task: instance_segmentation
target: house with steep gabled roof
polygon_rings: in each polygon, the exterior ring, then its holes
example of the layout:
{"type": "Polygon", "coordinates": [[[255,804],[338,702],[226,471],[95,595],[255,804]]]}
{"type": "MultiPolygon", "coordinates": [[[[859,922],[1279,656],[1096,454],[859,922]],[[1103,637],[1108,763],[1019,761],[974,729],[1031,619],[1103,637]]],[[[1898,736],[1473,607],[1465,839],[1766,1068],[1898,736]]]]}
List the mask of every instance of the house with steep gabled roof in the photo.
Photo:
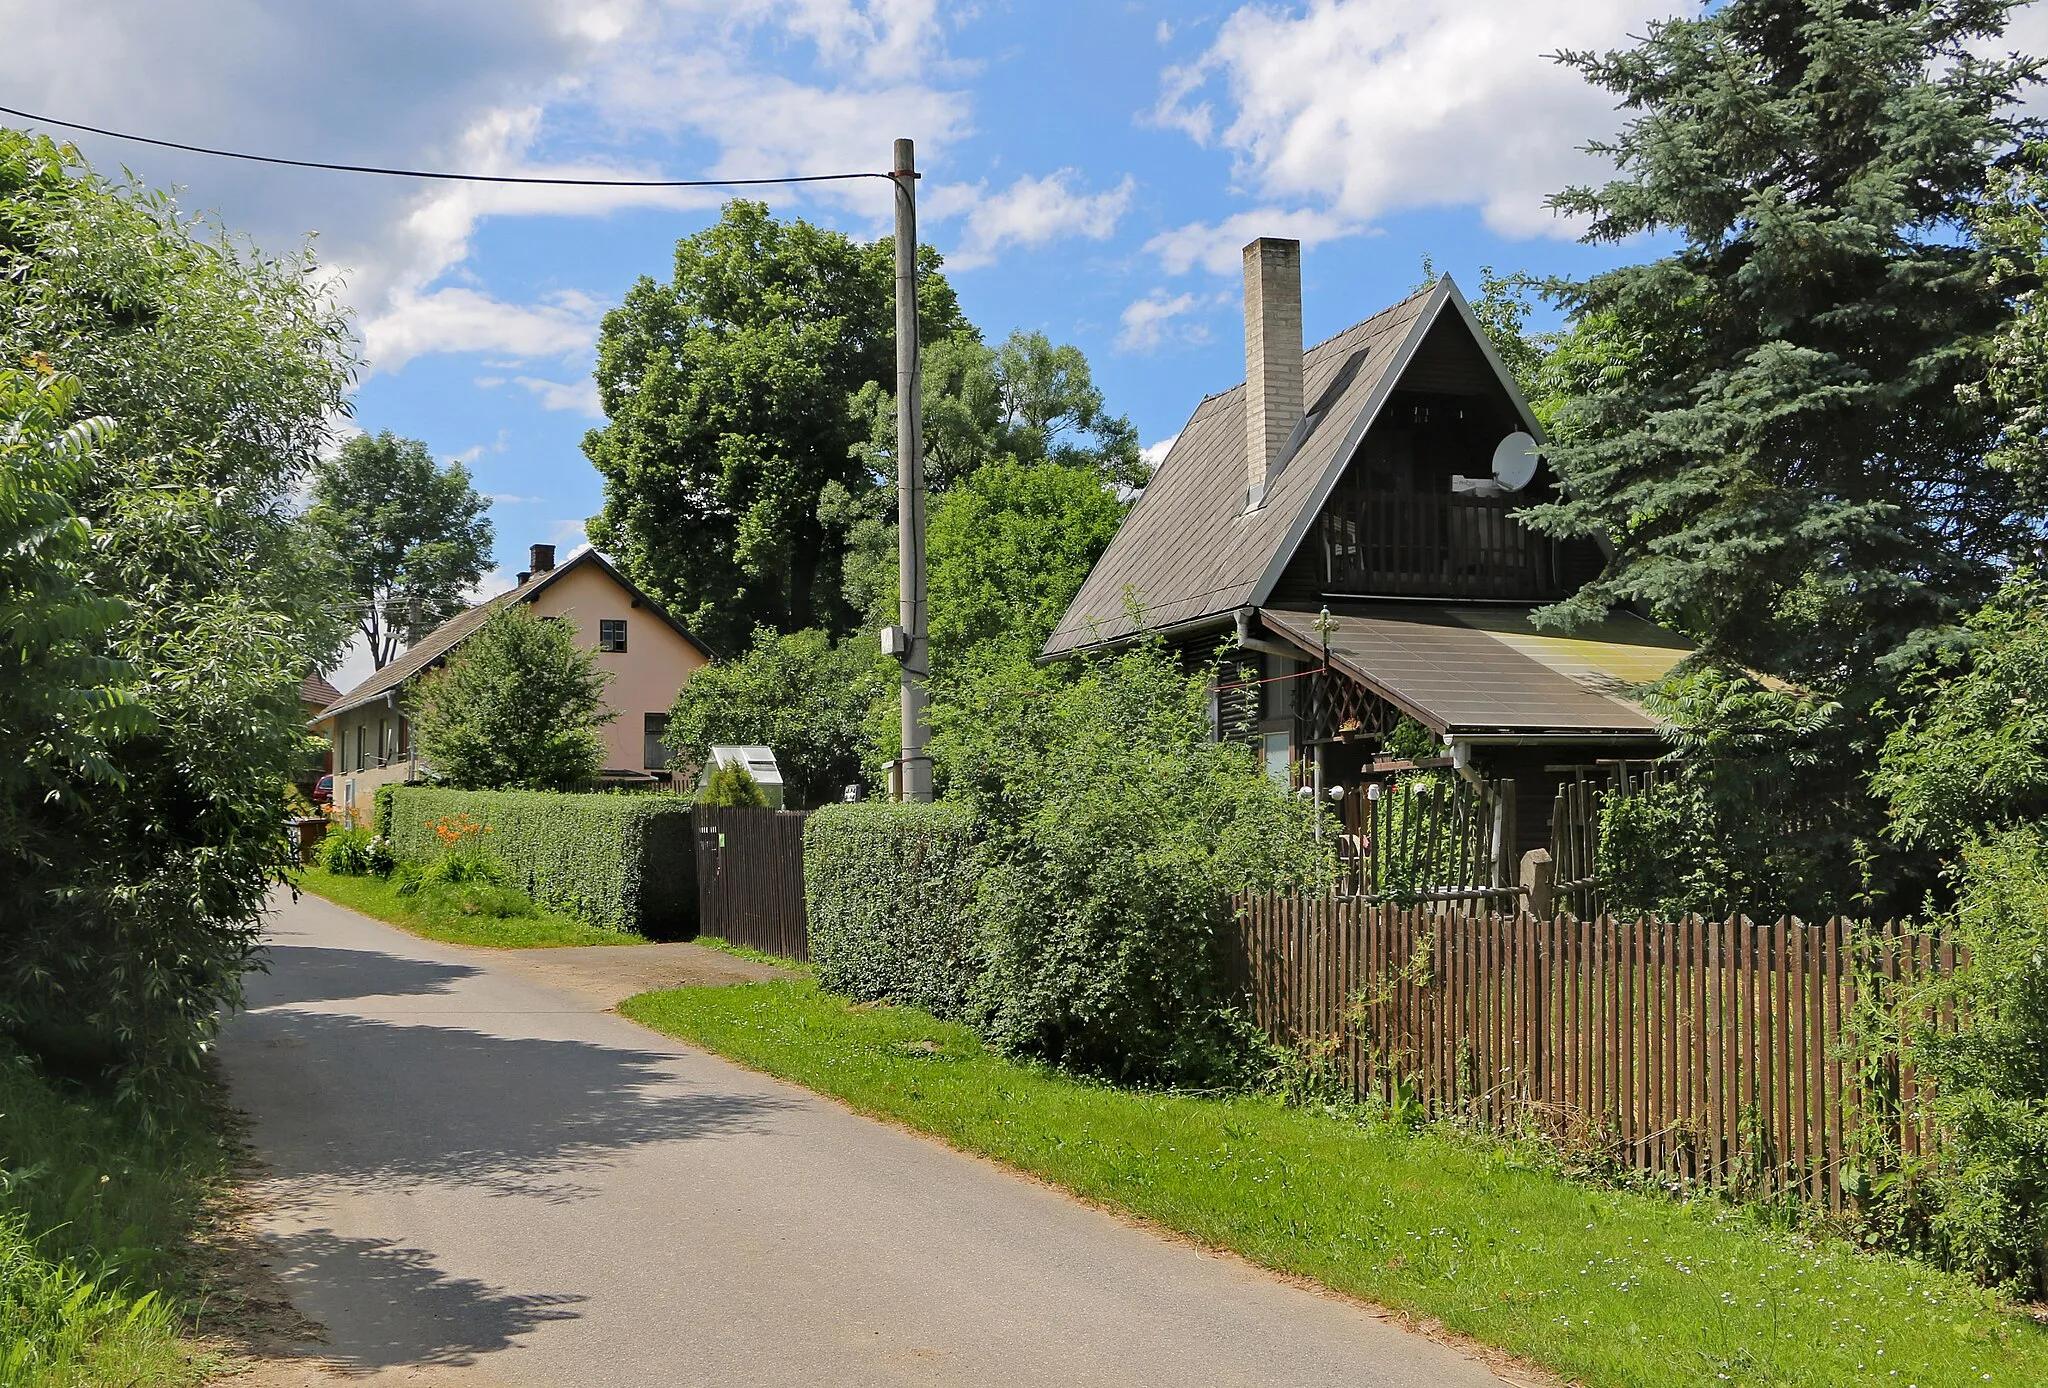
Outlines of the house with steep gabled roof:
{"type": "Polygon", "coordinates": [[[1329,785],[1369,775],[1385,738],[1405,715],[1435,734],[1453,766],[1516,779],[1519,837],[1530,847],[1546,841],[1550,800],[1560,780],[1607,762],[1656,754],[1661,727],[1633,693],[1666,673],[1691,649],[1681,638],[1629,613],[1567,635],[1536,629],[1529,614],[1572,593],[1599,573],[1605,556],[1593,540],[1556,540],[1529,529],[1516,513],[1558,494],[1558,480],[1542,456],[1543,429],[1473,312],[1449,275],[1319,344],[1303,348],[1299,242],[1264,238],[1244,248],[1247,382],[1202,400],[1049,639],[1044,655],[1060,659],[1153,634],[1194,655],[1234,642],[1256,677],[1219,682],[1214,719],[1219,735],[1254,735],[1276,776],[1313,762],[1329,785]]]}
{"type": "Polygon", "coordinates": [[[426,774],[413,743],[406,705],[408,690],[420,677],[445,664],[463,642],[501,608],[526,603],[541,617],[570,623],[579,643],[595,651],[597,666],[610,676],[604,699],[616,716],[602,729],[607,753],[602,779],[611,783],[670,783],[664,738],[669,712],[681,687],[714,656],[686,626],[635,586],[599,551],[587,547],[557,566],[554,545],[535,544],[514,588],[457,614],[321,711],[308,725],[328,737],[332,749],[333,805],[344,814],[352,808],[365,819],[377,785],[420,779],[426,774]]]}

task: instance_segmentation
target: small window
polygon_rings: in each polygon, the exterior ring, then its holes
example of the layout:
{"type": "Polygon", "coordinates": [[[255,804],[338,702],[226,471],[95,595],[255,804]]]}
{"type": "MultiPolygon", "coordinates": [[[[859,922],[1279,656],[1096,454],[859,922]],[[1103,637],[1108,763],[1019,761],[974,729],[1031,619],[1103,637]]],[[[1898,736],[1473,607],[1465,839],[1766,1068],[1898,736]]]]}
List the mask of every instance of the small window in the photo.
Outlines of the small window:
{"type": "Polygon", "coordinates": [[[644,717],[644,738],[643,761],[644,768],[650,770],[663,770],[667,768],[668,751],[663,742],[668,727],[669,715],[665,713],[646,713],[644,717]]]}
{"type": "Polygon", "coordinates": [[[601,652],[624,653],[627,649],[627,623],[625,619],[601,619],[599,623],[599,635],[598,648],[601,652]]]}
{"type": "Polygon", "coordinates": [[[367,724],[358,724],[355,730],[354,770],[367,770],[367,724]]]}
{"type": "Polygon", "coordinates": [[[392,748],[389,719],[380,719],[378,726],[378,742],[377,765],[381,767],[390,764],[392,748]]]}

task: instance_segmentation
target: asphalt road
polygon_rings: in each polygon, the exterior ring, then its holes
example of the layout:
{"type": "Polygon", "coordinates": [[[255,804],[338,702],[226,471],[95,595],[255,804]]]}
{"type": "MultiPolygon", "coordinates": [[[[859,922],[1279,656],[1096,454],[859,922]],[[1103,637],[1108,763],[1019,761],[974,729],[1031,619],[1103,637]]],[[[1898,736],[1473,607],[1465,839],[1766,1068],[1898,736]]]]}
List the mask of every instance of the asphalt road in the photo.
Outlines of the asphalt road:
{"type": "MultiPolygon", "coordinates": [[[[228,1027],[221,1046],[231,1089],[269,1171],[259,1223],[293,1303],[328,1333],[320,1352],[337,1373],[414,1382],[525,1385],[1344,1385],[1349,1388],[1500,1384],[1479,1361],[1361,1309],[1133,1226],[1042,1186],[654,1034],[603,1009],[647,963],[612,959],[609,973],[577,975],[574,961],[429,944],[314,898],[279,900],[271,926],[271,973],[251,979],[249,1009],[228,1027]]],[[[742,975],[707,950],[672,981],[742,975]]]]}

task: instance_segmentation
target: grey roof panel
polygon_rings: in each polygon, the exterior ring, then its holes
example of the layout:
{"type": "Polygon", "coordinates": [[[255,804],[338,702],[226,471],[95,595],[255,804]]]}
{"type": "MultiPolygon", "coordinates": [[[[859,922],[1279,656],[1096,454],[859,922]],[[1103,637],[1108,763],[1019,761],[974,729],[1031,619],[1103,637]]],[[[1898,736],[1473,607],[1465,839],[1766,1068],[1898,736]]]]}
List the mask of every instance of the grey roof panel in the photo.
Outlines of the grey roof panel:
{"type": "Polygon", "coordinates": [[[1204,399],[1087,578],[1044,648],[1049,656],[1149,629],[1174,626],[1248,605],[1311,499],[1328,490],[1325,478],[1342,471],[1376,397],[1383,396],[1407,347],[1454,291],[1447,278],[1310,348],[1302,356],[1303,390],[1312,417],[1256,511],[1245,512],[1244,386],[1204,399]],[[1127,596],[1141,608],[1141,620],[1130,619],[1127,596]]]}
{"type": "MultiPolygon", "coordinates": [[[[1666,669],[1688,649],[1683,641],[1640,619],[1621,619],[1595,631],[1568,637],[1545,637],[1528,627],[1526,611],[1466,615],[1450,609],[1419,605],[1367,606],[1332,614],[1329,647],[1331,663],[1443,732],[1653,735],[1662,725],[1624,692],[1628,686],[1607,671],[1653,673],[1644,652],[1662,652],[1666,669]]],[[[1315,613],[1265,608],[1261,620],[1308,653],[1322,649],[1315,613]]]]}

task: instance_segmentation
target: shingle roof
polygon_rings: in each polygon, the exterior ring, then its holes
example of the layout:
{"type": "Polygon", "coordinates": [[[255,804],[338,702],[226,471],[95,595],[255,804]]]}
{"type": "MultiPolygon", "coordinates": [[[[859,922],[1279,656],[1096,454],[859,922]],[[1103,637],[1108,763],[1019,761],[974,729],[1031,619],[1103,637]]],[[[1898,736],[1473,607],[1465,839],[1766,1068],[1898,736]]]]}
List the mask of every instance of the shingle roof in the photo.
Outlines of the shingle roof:
{"type": "Polygon", "coordinates": [[[1267,485],[1263,506],[1245,514],[1247,482],[1243,385],[1204,399],[1084,583],[1044,648],[1048,657],[1132,634],[1202,621],[1265,602],[1282,568],[1338,480],[1404,366],[1438,318],[1447,310],[1463,314],[1532,433],[1539,429],[1449,276],[1304,352],[1304,395],[1310,416],[1294,452],[1267,485]],[[1126,611],[1127,592],[1143,610],[1135,623],[1126,611]]]}
{"type": "Polygon", "coordinates": [[[337,701],[341,696],[338,690],[316,671],[308,674],[302,680],[300,697],[302,704],[322,710],[337,701]]]}
{"type": "Polygon", "coordinates": [[[549,571],[533,575],[517,587],[462,612],[430,633],[324,710],[321,719],[357,708],[389,693],[442,657],[504,607],[530,600],[571,570],[590,563],[598,567],[709,659],[713,653],[681,623],[632,584],[599,552],[591,548],[569,558],[549,571]]]}
{"type": "MultiPolygon", "coordinates": [[[[1331,663],[1439,732],[1655,736],[1662,725],[1632,697],[1636,688],[1661,678],[1691,650],[1689,642],[1645,620],[1621,612],[1567,636],[1536,631],[1525,609],[1402,605],[1363,605],[1331,615],[1328,647],[1331,663]]],[[[1313,656],[1322,649],[1316,613],[1268,608],[1261,610],[1262,621],[1313,656]]]]}

